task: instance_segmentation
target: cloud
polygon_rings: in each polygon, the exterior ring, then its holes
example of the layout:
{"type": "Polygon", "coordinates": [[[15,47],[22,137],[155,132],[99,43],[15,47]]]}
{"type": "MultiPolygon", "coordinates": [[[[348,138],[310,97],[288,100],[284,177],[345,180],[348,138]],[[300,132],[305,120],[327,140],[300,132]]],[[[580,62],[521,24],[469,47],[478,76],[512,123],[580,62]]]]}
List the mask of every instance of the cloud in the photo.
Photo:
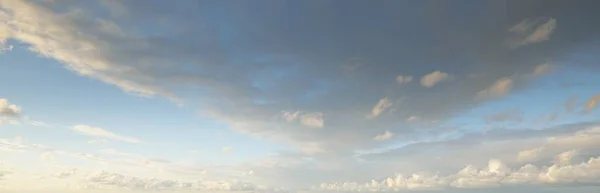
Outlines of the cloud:
{"type": "Polygon", "coordinates": [[[518,161],[527,162],[536,160],[541,152],[544,151],[544,148],[542,147],[538,148],[534,148],[534,149],[520,151],[517,156],[518,161]]]}
{"type": "Polygon", "coordinates": [[[298,118],[300,119],[300,123],[303,125],[314,128],[320,128],[324,127],[325,122],[323,117],[323,113],[317,112],[304,112],[298,111],[291,113],[292,112],[283,111],[281,116],[287,121],[290,122],[295,120],[298,118]]]}
{"type": "Polygon", "coordinates": [[[106,130],[98,127],[94,127],[86,125],[76,125],[71,128],[72,130],[81,134],[90,136],[97,137],[105,138],[115,140],[131,143],[138,143],[142,142],[142,141],[136,138],[124,136],[119,135],[106,130]]]}
{"type": "Polygon", "coordinates": [[[540,76],[546,74],[552,70],[552,65],[551,65],[547,63],[543,63],[545,64],[541,64],[535,67],[533,74],[535,76],[540,76]]]}
{"type": "Polygon", "coordinates": [[[490,115],[486,117],[485,118],[486,122],[522,122],[523,120],[522,114],[519,110],[515,109],[510,109],[499,113],[490,115]]]}
{"type": "Polygon", "coordinates": [[[497,80],[491,85],[487,88],[478,92],[476,96],[476,99],[497,98],[505,96],[509,93],[513,86],[513,81],[511,78],[505,77],[497,80]]]}
{"type": "Polygon", "coordinates": [[[401,75],[396,77],[396,82],[401,85],[401,84],[405,84],[411,82],[413,78],[412,76],[403,76],[401,75]]]}
{"type": "Polygon", "coordinates": [[[514,48],[530,44],[542,42],[550,39],[551,36],[554,32],[557,26],[556,19],[552,18],[547,19],[541,18],[535,19],[526,19],[515,25],[511,27],[508,31],[512,33],[513,37],[509,40],[509,45],[514,48]]]}
{"type": "Polygon", "coordinates": [[[373,107],[369,116],[369,117],[373,118],[378,116],[382,113],[389,109],[394,104],[386,97],[385,97],[381,99],[373,107]]]}
{"type": "Polygon", "coordinates": [[[422,77],[420,82],[422,86],[429,88],[434,86],[439,83],[443,82],[449,79],[450,78],[449,74],[442,72],[438,71],[434,71],[422,77]]]}
{"type": "Polygon", "coordinates": [[[517,169],[512,169],[500,160],[494,159],[490,159],[486,168],[480,169],[473,165],[469,165],[457,172],[446,176],[442,176],[425,172],[417,173],[406,176],[399,174],[395,176],[386,178],[380,181],[373,180],[369,183],[346,182],[342,183],[323,183],[316,187],[317,190],[341,191],[357,191],[361,192],[374,191],[384,191],[431,190],[447,190],[451,188],[499,188],[504,186],[525,185],[554,184],[569,184],[586,183],[597,184],[600,179],[600,157],[591,157],[589,161],[577,164],[542,166],[537,166],[528,164],[517,169]]]}
{"type": "Polygon", "coordinates": [[[600,101],[600,94],[593,96],[592,98],[587,101],[589,102],[587,102],[585,107],[585,111],[588,112],[592,111],[597,105],[600,101]]]}
{"type": "Polygon", "coordinates": [[[292,121],[296,119],[302,112],[298,111],[291,113],[293,112],[289,112],[285,111],[282,114],[282,116],[285,120],[290,121],[292,121]]]}
{"type": "Polygon", "coordinates": [[[385,131],[385,132],[374,137],[374,140],[379,141],[383,141],[391,139],[394,135],[393,133],[389,131],[385,131]]]}
{"type": "Polygon", "coordinates": [[[76,174],[77,169],[72,169],[70,170],[58,172],[53,175],[53,177],[60,179],[63,179],[68,178],[76,174]]]}
{"type": "Polygon", "coordinates": [[[302,115],[301,117],[301,121],[300,121],[303,125],[314,128],[320,128],[324,127],[324,122],[323,115],[324,114],[316,112],[318,113],[307,113],[302,115]]]}
{"type": "Polygon", "coordinates": [[[414,115],[409,117],[405,120],[408,122],[416,122],[421,120],[422,119],[418,116],[414,116],[414,115]]]}
{"type": "Polygon", "coordinates": [[[102,187],[107,188],[113,188],[146,191],[243,191],[269,191],[278,192],[279,190],[262,186],[260,186],[247,182],[236,180],[224,181],[226,180],[216,181],[208,181],[204,180],[194,181],[185,181],[177,180],[161,179],[146,177],[139,177],[104,171],[92,174],[86,179],[87,184],[94,188],[102,187]]]}
{"type": "MultiPolygon", "coordinates": [[[[72,3],[61,1],[15,1],[3,0],[0,4],[0,14],[7,25],[0,25],[0,39],[16,42],[16,47],[56,61],[70,72],[112,85],[129,93],[148,97],[155,96],[165,97],[192,106],[201,105],[200,113],[207,118],[226,124],[236,132],[253,136],[312,152],[325,152],[331,156],[347,156],[356,149],[369,149],[380,145],[373,137],[387,130],[401,136],[418,135],[421,131],[404,122],[409,115],[419,115],[428,120],[438,120],[443,123],[481,103],[472,99],[474,95],[500,78],[532,69],[537,65],[548,60],[569,55],[569,51],[593,40],[599,29],[595,23],[580,22],[581,11],[576,9],[557,9],[573,3],[534,4],[548,9],[517,9],[521,3],[515,3],[511,10],[513,14],[552,15],[573,30],[561,31],[559,40],[575,40],[548,45],[543,49],[511,51],[502,43],[506,38],[506,12],[496,10],[486,11],[486,20],[499,22],[481,22],[479,17],[470,17],[477,12],[469,11],[459,15],[446,11],[435,11],[435,15],[426,12],[426,18],[434,17],[426,28],[404,28],[404,24],[414,22],[412,15],[417,9],[404,6],[399,2],[392,2],[384,7],[400,7],[395,10],[363,8],[374,6],[364,2],[356,2],[349,6],[373,18],[400,18],[391,23],[364,22],[359,16],[344,13],[342,17],[338,15],[334,4],[322,5],[317,2],[307,2],[300,12],[311,12],[308,16],[297,17],[298,12],[283,4],[261,6],[251,3],[235,5],[218,2],[199,5],[195,0],[176,5],[163,2],[149,4],[132,1],[111,1],[110,5],[91,3],[72,3]],[[390,79],[399,76],[398,72],[425,72],[443,68],[456,69],[457,77],[477,72],[484,75],[468,80],[458,80],[443,89],[424,90],[418,87],[389,88],[390,79]],[[285,123],[272,119],[283,109],[308,109],[312,112],[322,112],[327,115],[327,129],[303,129],[306,125],[285,123]],[[376,121],[365,119],[365,110],[373,108],[374,99],[383,95],[392,98],[406,97],[401,106],[396,107],[393,114],[382,116],[376,121]],[[356,71],[352,76],[345,76],[340,67],[341,63],[363,64],[359,68],[349,67],[347,71],[356,71]],[[291,24],[283,18],[300,18],[303,27],[291,24]],[[221,17],[220,12],[240,13],[244,17],[221,17]],[[199,89],[208,91],[200,96],[193,93],[199,89]],[[360,49],[361,57],[352,48],[366,47],[370,49],[360,49]],[[322,18],[336,18],[334,23],[351,25],[331,25],[332,20],[322,18]],[[419,38],[395,39],[401,37],[413,37],[420,33],[419,38]],[[203,9],[216,9],[224,11],[208,12],[203,9]],[[455,21],[466,21],[461,25],[453,25],[455,21]],[[441,40],[438,32],[446,32],[441,40]],[[158,16],[162,22],[153,22],[158,16]],[[219,23],[210,18],[220,18],[219,23]],[[388,50],[403,50],[393,53],[388,50]]],[[[388,107],[367,113],[374,117],[392,109],[388,107]]],[[[443,9],[462,9],[460,4],[448,4],[443,9]]],[[[593,18],[597,13],[590,11],[586,17],[593,18]]],[[[578,8],[595,7],[578,4],[578,8]]],[[[288,119],[301,121],[300,116],[288,119]]],[[[597,68],[594,64],[585,67],[597,68]]]]}
{"type": "Polygon", "coordinates": [[[21,111],[21,107],[18,106],[14,104],[10,104],[8,100],[4,98],[0,98],[0,118],[3,117],[16,117],[20,116],[21,111]]]}

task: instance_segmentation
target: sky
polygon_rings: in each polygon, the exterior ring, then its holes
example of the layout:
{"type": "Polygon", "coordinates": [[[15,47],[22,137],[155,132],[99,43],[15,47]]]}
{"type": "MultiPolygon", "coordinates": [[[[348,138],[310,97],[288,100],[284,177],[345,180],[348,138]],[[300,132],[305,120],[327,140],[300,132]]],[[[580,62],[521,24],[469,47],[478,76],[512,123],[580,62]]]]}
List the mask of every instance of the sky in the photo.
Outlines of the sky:
{"type": "Polygon", "coordinates": [[[573,192],[590,193],[600,191],[600,65],[600,23],[599,2],[592,0],[487,0],[483,1],[349,0],[294,1],[282,0],[235,1],[231,0],[146,1],[0,0],[0,193],[38,193],[243,192],[321,193],[350,192],[494,193],[499,192],[560,193],[573,192]]]}

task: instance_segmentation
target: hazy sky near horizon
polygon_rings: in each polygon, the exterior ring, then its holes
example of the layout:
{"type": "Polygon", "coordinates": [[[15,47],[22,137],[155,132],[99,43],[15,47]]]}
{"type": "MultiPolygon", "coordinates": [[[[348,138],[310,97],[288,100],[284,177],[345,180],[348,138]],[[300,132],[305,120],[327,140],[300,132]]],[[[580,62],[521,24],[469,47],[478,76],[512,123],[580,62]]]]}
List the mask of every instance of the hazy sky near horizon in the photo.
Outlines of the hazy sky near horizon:
{"type": "Polygon", "coordinates": [[[387,1],[342,0],[298,1],[276,0],[235,1],[231,0],[148,1],[92,0],[0,0],[0,193],[63,193],[205,192],[426,192],[452,193],[471,192],[590,193],[600,191],[600,74],[600,13],[596,10],[600,2],[592,0],[387,1]]]}

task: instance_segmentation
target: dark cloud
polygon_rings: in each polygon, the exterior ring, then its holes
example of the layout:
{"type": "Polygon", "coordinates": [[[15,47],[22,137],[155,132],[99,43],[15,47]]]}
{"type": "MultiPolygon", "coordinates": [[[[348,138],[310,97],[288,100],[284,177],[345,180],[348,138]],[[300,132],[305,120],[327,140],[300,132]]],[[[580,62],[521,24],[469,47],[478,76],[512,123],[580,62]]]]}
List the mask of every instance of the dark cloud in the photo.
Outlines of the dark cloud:
{"type": "MultiPolygon", "coordinates": [[[[156,0],[142,3],[134,1],[108,1],[100,6],[83,3],[69,3],[58,1],[42,4],[31,2],[7,2],[1,4],[13,24],[2,27],[13,33],[2,39],[15,39],[40,54],[60,61],[73,71],[120,87],[126,91],[145,96],[163,96],[187,105],[198,106],[204,115],[229,123],[238,132],[295,146],[307,153],[323,153],[350,155],[357,149],[369,149],[384,144],[371,139],[386,130],[402,136],[417,133],[422,128],[405,122],[407,117],[418,116],[441,123],[475,106],[490,100],[474,100],[476,95],[500,80],[511,79],[511,88],[507,92],[519,92],[530,81],[520,76],[534,73],[536,66],[558,59],[567,58],[571,51],[590,48],[600,32],[600,27],[594,22],[583,22],[600,16],[594,9],[596,1],[472,1],[384,1],[370,2],[354,0],[346,1],[254,1],[232,3],[228,1],[190,1],[176,5],[156,0]],[[511,36],[509,29],[522,21],[555,18],[555,28],[548,38],[513,49],[505,43],[511,36]],[[309,129],[299,124],[282,121],[278,117],[282,111],[320,113],[325,123],[321,129],[309,129]],[[453,79],[431,88],[422,88],[416,80],[399,88],[395,80],[398,75],[412,76],[416,79],[435,71],[447,73],[453,79]],[[394,102],[391,111],[382,113],[375,120],[366,118],[376,102],[385,97],[394,102]],[[21,13],[37,21],[30,31],[17,24],[31,21],[14,14],[18,10],[34,10],[21,13]],[[61,29],[60,33],[41,29],[61,29]],[[27,37],[46,38],[42,42],[27,37]],[[190,95],[198,91],[203,95],[190,95]]],[[[598,68],[591,65],[567,64],[598,68]]]]}

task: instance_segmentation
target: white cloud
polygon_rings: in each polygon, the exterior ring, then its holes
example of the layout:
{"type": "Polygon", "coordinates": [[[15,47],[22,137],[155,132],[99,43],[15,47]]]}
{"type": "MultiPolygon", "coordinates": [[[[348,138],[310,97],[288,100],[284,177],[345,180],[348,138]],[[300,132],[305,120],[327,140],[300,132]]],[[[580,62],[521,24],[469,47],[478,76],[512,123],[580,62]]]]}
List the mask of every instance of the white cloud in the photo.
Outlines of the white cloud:
{"type": "Polygon", "coordinates": [[[318,112],[314,112],[316,113],[307,113],[302,115],[301,117],[301,121],[300,121],[303,125],[314,128],[320,128],[324,127],[324,123],[323,114],[318,112]]]}
{"type": "Polygon", "coordinates": [[[293,112],[283,111],[281,115],[285,120],[289,122],[293,121],[297,119],[300,119],[300,123],[308,127],[316,128],[320,128],[324,127],[325,122],[323,117],[323,113],[319,112],[305,112],[297,111],[293,112]]]}
{"type": "Polygon", "coordinates": [[[72,127],[73,132],[74,131],[85,135],[96,137],[100,137],[115,140],[122,141],[130,143],[138,143],[142,142],[142,141],[136,138],[124,136],[119,135],[106,130],[98,127],[94,127],[86,125],[76,125],[72,127]]]}
{"type": "Polygon", "coordinates": [[[391,139],[394,135],[395,134],[389,131],[385,131],[385,132],[374,137],[374,140],[379,141],[383,141],[391,139]]]}
{"type": "Polygon", "coordinates": [[[483,169],[479,169],[473,165],[469,165],[456,173],[445,176],[441,176],[424,172],[412,174],[407,177],[399,173],[395,176],[386,178],[381,181],[373,180],[369,183],[346,182],[342,183],[323,183],[316,187],[317,190],[354,192],[385,191],[425,190],[445,190],[451,188],[496,188],[509,185],[516,185],[520,184],[529,185],[537,185],[545,183],[552,184],[587,183],[591,183],[598,184],[600,177],[600,157],[591,157],[589,161],[578,164],[542,166],[543,167],[528,164],[515,170],[510,168],[500,160],[492,159],[488,162],[488,166],[483,169]]]}
{"type": "Polygon", "coordinates": [[[585,107],[585,111],[588,112],[592,111],[597,105],[600,101],[600,94],[594,96],[590,99],[589,99],[585,107]]]}
{"type": "Polygon", "coordinates": [[[3,117],[16,117],[20,115],[21,111],[21,107],[18,106],[13,104],[10,104],[8,100],[4,98],[0,98],[0,118],[3,117]]]}
{"type": "Polygon", "coordinates": [[[399,84],[405,84],[410,82],[414,79],[413,78],[412,76],[403,76],[401,75],[396,77],[396,82],[399,84]]]}
{"type": "Polygon", "coordinates": [[[393,104],[387,97],[383,97],[385,98],[380,99],[376,105],[372,108],[371,113],[368,117],[372,118],[375,117],[379,116],[382,113],[389,109],[393,104]]]}
{"type": "Polygon", "coordinates": [[[512,88],[513,86],[513,81],[511,78],[505,77],[497,80],[491,85],[487,88],[483,90],[478,92],[476,96],[476,99],[497,98],[502,97],[508,94],[512,88]]]}
{"type": "Polygon", "coordinates": [[[96,18],[90,17],[82,12],[75,11],[71,9],[64,14],[55,14],[54,10],[32,2],[18,1],[0,1],[0,14],[6,22],[0,28],[0,40],[13,39],[29,45],[29,50],[43,56],[55,59],[63,63],[71,70],[79,74],[91,77],[112,85],[115,85],[127,92],[143,96],[161,95],[176,101],[178,97],[173,93],[163,87],[151,84],[154,80],[139,70],[119,63],[132,63],[131,57],[122,55],[126,53],[133,54],[134,50],[141,51],[144,45],[127,38],[122,34],[118,33],[119,29],[116,24],[96,18]],[[109,51],[107,45],[111,43],[103,40],[115,42],[129,42],[122,45],[119,51],[109,51]],[[105,57],[107,53],[112,56],[105,57]],[[108,29],[107,26],[114,26],[108,29]]]}
{"type": "Polygon", "coordinates": [[[291,113],[293,112],[284,111],[282,112],[282,116],[285,120],[290,121],[292,121],[296,119],[299,115],[301,115],[302,112],[298,111],[291,113]]]}
{"type": "Polygon", "coordinates": [[[530,44],[537,43],[549,40],[556,28],[556,19],[552,18],[548,19],[544,22],[544,19],[540,18],[536,19],[526,19],[508,29],[514,35],[509,41],[509,46],[514,48],[530,44]]]}
{"type": "Polygon", "coordinates": [[[434,71],[422,77],[420,82],[422,86],[429,88],[434,86],[439,83],[443,82],[449,79],[450,78],[449,74],[439,71],[434,71]]]}

